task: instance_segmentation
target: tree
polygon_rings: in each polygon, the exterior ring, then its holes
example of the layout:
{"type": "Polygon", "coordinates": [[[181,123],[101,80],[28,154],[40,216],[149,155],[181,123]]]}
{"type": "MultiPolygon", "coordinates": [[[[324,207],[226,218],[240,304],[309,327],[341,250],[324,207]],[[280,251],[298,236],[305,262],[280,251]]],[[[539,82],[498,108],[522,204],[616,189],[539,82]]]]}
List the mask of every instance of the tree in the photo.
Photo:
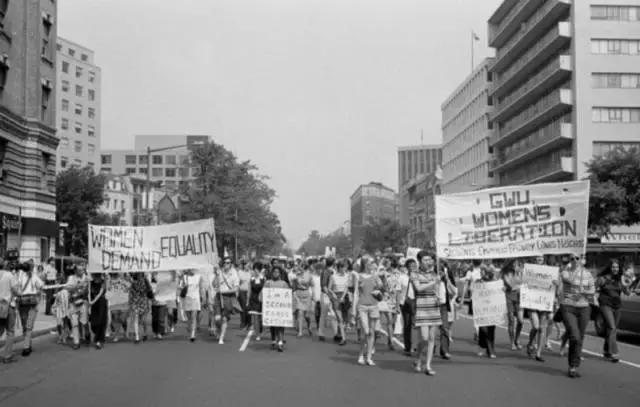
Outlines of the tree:
{"type": "Polygon", "coordinates": [[[341,229],[324,236],[320,234],[317,230],[313,230],[297,251],[298,254],[303,254],[310,256],[317,256],[324,255],[326,246],[327,247],[335,248],[337,257],[346,257],[352,255],[352,247],[350,238],[343,233],[341,229]]]}
{"type": "Polygon", "coordinates": [[[88,221],[98,215],[98,210],[104,199],[105,178],[101,175],[96,175],[90,167],[80,168],[73,167],[58,174],[56,181],[56,190],[57,220],[68,224],[64,246],[70,255],[86,256],[88,236],[88,221]]]}
{"type": "Polygon", "coordinates": [[[589,225],[591,232],[601,235],[607,233],[612,225],[632,225],[640,222],[640,148],[635,147],[630,149],[615,149],[605,155],[594,157],[587,165],[591,187],[589,207],[589,225]]]}
{"type": "Polygon", "coordinates": [[[369,253],[373,253],[378,250],[384,251],[390,248],[395,252],[403,251],[406,244],[405,240],[408,233],[408,227],[400,225],[397,221],[389,219],[371,219],[368,224],[364,228],[362,248],[369,253]]]}
{"type": "Polygon", "coordinates": [[[119,213],[111,214],[105,213],[100,211],[96,216],[92,217],[88,222],[93,225],[116,226],[120,225],[121,216],[119,213]]]}
{"type": "Polygon", "coordinates": [[[213,217],[215,222],[218,248],[221,253],[225,246],[232,253],[237,239],[239,254],[255,250],[258,255],[281,250],[286,241],[283,235],[278,217],[270,208],[276,194],[266,183],[268,178],[257,173],[258,168],[249,161],[240,161],[222,145],[210,142],[194,150],[192,154],[192,162],[197,168],[197,176],[194,184],[188,189],[189,201],[185,214],[188,219],[195,219],[213,217]]]}

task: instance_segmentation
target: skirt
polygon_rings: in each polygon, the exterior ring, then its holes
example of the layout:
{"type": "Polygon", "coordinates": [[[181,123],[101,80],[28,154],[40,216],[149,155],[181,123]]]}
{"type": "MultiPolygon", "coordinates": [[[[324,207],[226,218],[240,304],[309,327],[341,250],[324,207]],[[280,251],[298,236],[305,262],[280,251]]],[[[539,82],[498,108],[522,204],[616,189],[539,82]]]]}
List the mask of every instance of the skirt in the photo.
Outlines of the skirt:
{"type": "Polygon", "coordinates": [[[440,308],[436,294],[428,294],[424,293],[420,294],[416,293],[416,308],[415,325],[416,327],[427,326],[438,326],[442,324],[440,308]]]}
{"type": "Polygon", "coordinates": [[[301,311],[311,311],[312,307],[311,293],[307,290],[296,290],[293,295],[294,303],[294,309],[301,311]]]}

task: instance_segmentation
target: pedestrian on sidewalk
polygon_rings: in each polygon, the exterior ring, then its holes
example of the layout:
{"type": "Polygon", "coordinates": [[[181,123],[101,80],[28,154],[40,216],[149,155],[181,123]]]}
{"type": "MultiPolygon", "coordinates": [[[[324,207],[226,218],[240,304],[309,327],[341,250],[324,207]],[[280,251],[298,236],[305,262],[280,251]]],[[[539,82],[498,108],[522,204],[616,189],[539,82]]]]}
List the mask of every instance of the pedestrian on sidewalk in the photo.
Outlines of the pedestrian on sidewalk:
{"type": "Polygon", "coordinates": [[[594,296],[596,291],[595,284],[592,274],[584,266],[585,258],[573,255],[570,264],[562,271],[559,281],[559,289],[560,301],[563,319],[569,343],[569,351],[568,360],[569,364],[568,377],[575,378],[582,376],[577,369],[580,367],[583,342],[586,328],[590,319],[590,305],[595,301],[594,296]]]}
{"type": "Polygon", "coordinates": [[[106,282],[103,274],[97,273],[93,273],[90,285],[90,299],[89,303],[91,311],[90,314],[90,324],[94,337],[94,341],[96,349],[102,349],[105,339],[108,322],[108,302],[105,295],[106,291],[106,282]]]}
{"type": "Polygon", "coordinates": [[[23,331],[24,338],[22,356],[29,356],[32,352],[32,334],[35,322],[37,316],[38,306],[44,284],[40,278],[34,272],[33,263],[29,262],[21,264],[17,279],[17,285],[20,289],[17,299],[18,311],[23,331]]]}
{"type": "Polygon", "coordinates": [[[13,359],[13,346],[17,314],[15,302],[15,296],[18,290],[17,286],[17,282],[14,275],[9,271],[5,269],[6,264],[4,259],[0,258],[0,337],[6,333],[4,348],[0,352],[1,361],[4,363],[10,363],[13,359]]]}

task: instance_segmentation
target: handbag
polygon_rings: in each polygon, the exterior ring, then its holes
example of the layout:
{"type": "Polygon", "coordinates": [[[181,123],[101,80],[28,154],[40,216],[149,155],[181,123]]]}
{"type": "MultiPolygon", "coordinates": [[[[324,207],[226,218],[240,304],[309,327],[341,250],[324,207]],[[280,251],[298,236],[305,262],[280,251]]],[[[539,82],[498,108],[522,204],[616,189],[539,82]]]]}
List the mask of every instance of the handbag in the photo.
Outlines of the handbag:
{"type": "MultiPolygon", "coordinates": [[[[22,306],[34,306],[38,304],[38,295],[36,294],[27,294],[25,295],[21,295],[17,297],[17,303],[22,306]]],[[[25,292],[24,291],[31,281],[32,277],[33,276],[29,276],[29,277],[22,288],[21,292],[25,292]]]]}

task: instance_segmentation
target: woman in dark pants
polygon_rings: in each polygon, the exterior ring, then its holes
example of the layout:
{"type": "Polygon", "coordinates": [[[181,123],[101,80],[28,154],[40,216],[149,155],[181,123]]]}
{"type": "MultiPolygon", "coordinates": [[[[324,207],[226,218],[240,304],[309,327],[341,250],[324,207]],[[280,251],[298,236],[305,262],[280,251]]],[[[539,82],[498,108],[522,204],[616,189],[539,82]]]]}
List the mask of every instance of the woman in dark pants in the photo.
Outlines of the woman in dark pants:
{"type": "Polygon", "coordinates": [[[417,272],[417,262],[413,259],[406,259],[405,266],[407,270],[406,283],[407,285],[405,289],[403,282],[401,285],[401,290],[404,290],[403,294],[404,300],[401,305],[401,309],[403,321],[403,337],[405,350],[404,352],[406,356],[411,356],[412,352],[412,343],[413,327],[415,320],[415,309],[416,311],[415,295],[409,281],[411,277],[411,274],[417,272]]]}
{"type": "Polygon", "coordinates": [[[104,343],[108,321],[108,303],[105,295],[106,289],[105,279],[103,274],[93,273],[90,285],[90,305],[91,309],[90,320],[90,326],[94,336],[94,341],[96,349],[102,349],[104,343]]]}
{"type": "Polygon", "coordinates": [[[572,378],[580,377],[578,370],[580,366],[583,341],[586,328],[590,319],[590,305],[593,301],[595,293],[595,282],[590,272],[584,267],[583,263],[584,259],[573,256],[571,261],[567,267],[562,271],[559,280],[559,302],[561,306],[561,311],[567,335],[569,339],[569,354],[568,359],[569,365],[568,376],[572,378]]]}
{"type": "Polygon", "coordinates": [[[620,263],[616,260],[612,260],[610,264],[599,276],[596,282],[596,289],[599,294],[598,299],[599,307],[599,311],[602,316],[606,328],[605,336],[603,354],[606,359],[614,363],[619,362],[617,339],[617,327],[620,321],[621,294],[624,293],[628,295],[630,292],[629,287],[633,281],[632,278],[622,278],[620,263]]]}
{"type": "MultiPolygon", "coordinates": [[[[491,325],[489,326],[483,326],[478,329],[478,342],[479,346],[482,350],[477,354],[480,356],[484,356],[485,352],[487,357],[494,359],[496,358],[495,345],[495,339],[496,325],[491,325]]],[[[481,282],[490,282],[496,280],[498,273],[490,266],[481,268],[481,282]]]]}
{"type": "Polygon", "coordinates": [[[448,360],[450,359],[450,354],[449,352],[451,336],[450,331],[451,322],[449,320],[449,315],[454,311],[453,304],[454,304],[453,299],[457,296],[458,292],[453,274],[446,264],[441,264],[439,273],[442,283],[440,290],[439,297],[445,297],[440,299],[440,309],[442,324],[440,327],[440,355],[443,359],[448,360]]]}

